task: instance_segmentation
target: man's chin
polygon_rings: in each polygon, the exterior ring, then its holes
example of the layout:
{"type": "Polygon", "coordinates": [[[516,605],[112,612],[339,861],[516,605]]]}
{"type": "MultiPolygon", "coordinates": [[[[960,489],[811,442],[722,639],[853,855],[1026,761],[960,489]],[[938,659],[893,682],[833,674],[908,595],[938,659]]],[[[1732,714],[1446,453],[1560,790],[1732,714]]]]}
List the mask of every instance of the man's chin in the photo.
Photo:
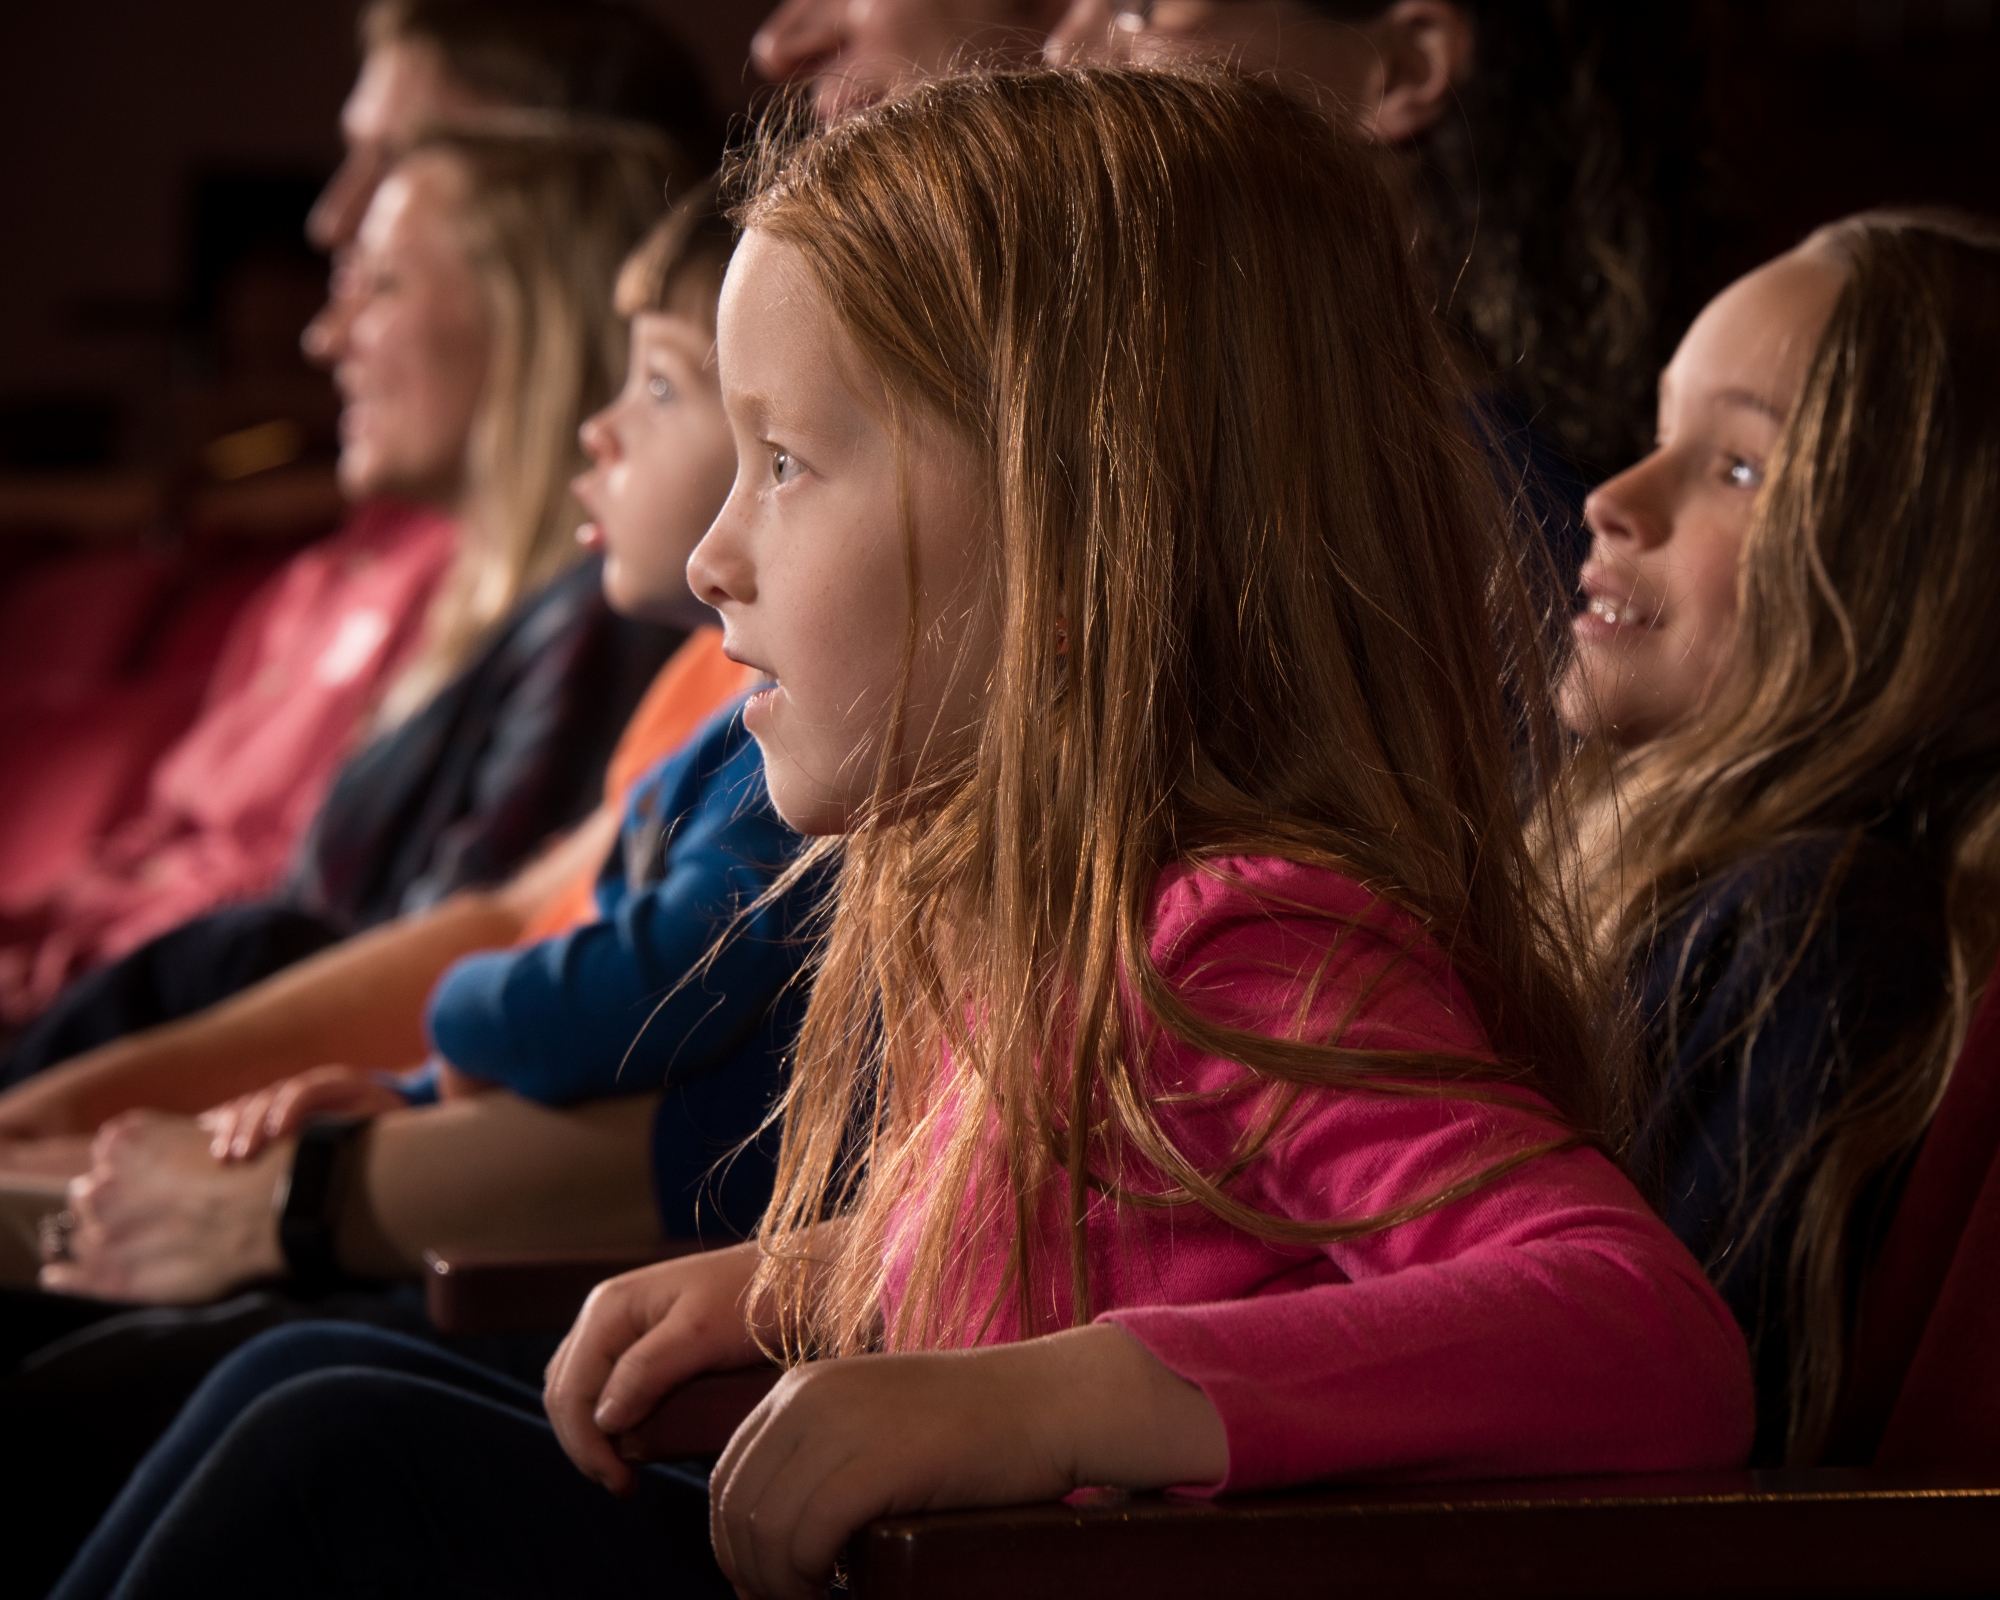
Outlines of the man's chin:
{"type": "Polygon", "coordinates": [[[886,98],[890,91],[884,86],[857,80],[837,74],[825,74],[813,81],[813,104],[815,116],[822,126],[830,126],[886,98]]]}

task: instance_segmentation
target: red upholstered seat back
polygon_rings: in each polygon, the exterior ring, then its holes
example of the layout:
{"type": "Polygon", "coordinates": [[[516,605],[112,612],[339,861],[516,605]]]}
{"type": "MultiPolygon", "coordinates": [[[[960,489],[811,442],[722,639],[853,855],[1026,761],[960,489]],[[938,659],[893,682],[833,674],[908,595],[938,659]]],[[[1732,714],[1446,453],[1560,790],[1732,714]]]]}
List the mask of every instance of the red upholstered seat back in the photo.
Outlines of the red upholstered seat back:
{"type": "Polygon", "coordinates": [[[1889,1236],[1863,1288],[1848,1389],[1831,1459],[1891,1466],[1973,1468],[2000,1467],[2000,1230],[2000,983],[1990,982],[1945,1095],[1910,1177],[1889,1236]]]}
{"type": "Polygon", "coordinates": [[[133,549],[83,555],[44,562],[17,576],[0,597],[0,685],[8,693],[92,687],[113,681],[126,672],[178,576],[177,560],[161,551],[133,549]]]}

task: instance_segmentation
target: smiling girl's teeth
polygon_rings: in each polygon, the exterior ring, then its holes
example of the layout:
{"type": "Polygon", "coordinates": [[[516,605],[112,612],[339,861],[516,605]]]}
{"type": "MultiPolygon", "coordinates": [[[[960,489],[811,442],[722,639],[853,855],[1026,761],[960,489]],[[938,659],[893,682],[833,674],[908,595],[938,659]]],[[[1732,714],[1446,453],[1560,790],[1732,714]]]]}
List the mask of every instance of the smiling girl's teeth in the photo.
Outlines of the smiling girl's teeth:
{"type": "Polygon", "coordinates": [[[1615,606],[1598,597],[1593,597],[1589,600],[1587,609],[1595,616],[1612,626],[1630,623],[1636,620],[1629,611],[1622,613],[1615,606]]]}

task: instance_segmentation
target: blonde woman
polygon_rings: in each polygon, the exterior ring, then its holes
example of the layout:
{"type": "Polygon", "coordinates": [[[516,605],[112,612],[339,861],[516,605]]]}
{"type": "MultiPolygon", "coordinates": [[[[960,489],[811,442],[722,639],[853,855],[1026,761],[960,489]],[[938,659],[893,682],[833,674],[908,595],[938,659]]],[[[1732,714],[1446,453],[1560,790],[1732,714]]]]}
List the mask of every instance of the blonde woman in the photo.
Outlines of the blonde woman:
{"type": "MultiPolygon", "coordinates": [[[[175,850],[151,853],[102,886],[81,886],[53,927],[40,928],[34,960],[72,970],[92,954],[122,958],[73,986],[15,1045],[6,1076],[11,1082],[141,1027],[180,1018],[352,932],[433,903],[460,886],[495,882],[596,803],[604,763],[627,716],[680,633],[614,617],[573,535],[584,516],[567,485],[583,462],[577,428],[622,382],[626,347],[610,293],[621,260],[663,210],[666,183],[687,178],[665,141],[647,131],[522,114],[420,139],[379,187],[321,329],[343,397],[339,474],[352,496],[394,496],[447,513],[456,532],[432,601],[406,641],[354,629],[327,670],[351,669],[368,651],[400,647],[404,660],[372,723],[372,736],[341,768],[315,814],[266,816],[261,826],[288,841],[306,835],[277,898],[162,924],[153,892],[174,880],[175,850]]],[[[290,745],[268,734],[234,754],[230,772],[296,758],[290,745]]],[[[268,893],[267,882],[249,880],[224,899],[268,893]]]]}
{"type": "Polygon", "coordinates": [[[1821,1457],[1840,1393],[1856,1286],[1888,1222],[1995,955],[2000,908],[2000,654],[1990,644],[2000,587],[2000,230],[1952,215],[1880,213],[1846,219],[1731,286],[1697,318],[1661,380],[1658,448],[1589,499],[1594,542],[1562,705],[1586,744],[1569,779],[1591,822],[1583,866],[1604,956],[1639,998],[1647,1047],[1613,1086],[1635,1169],[1735,1310],[1752,1344],[1759,1386],[1759,1459],[1807,1464],[1821,1457]]]}

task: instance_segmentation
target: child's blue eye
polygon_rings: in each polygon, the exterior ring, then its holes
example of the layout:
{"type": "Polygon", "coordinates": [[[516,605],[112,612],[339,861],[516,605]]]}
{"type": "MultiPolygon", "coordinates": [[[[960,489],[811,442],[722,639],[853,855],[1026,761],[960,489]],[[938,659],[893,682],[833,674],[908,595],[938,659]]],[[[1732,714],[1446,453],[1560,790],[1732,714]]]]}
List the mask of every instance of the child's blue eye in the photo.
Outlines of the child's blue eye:
{"type": "Polygon", "coordinates": [[[667,402],[676,398],[676,392],[670,381],[662,376],[655,375],[649,378],[647,387],[649,393],[656,401],[667,402]]]}

